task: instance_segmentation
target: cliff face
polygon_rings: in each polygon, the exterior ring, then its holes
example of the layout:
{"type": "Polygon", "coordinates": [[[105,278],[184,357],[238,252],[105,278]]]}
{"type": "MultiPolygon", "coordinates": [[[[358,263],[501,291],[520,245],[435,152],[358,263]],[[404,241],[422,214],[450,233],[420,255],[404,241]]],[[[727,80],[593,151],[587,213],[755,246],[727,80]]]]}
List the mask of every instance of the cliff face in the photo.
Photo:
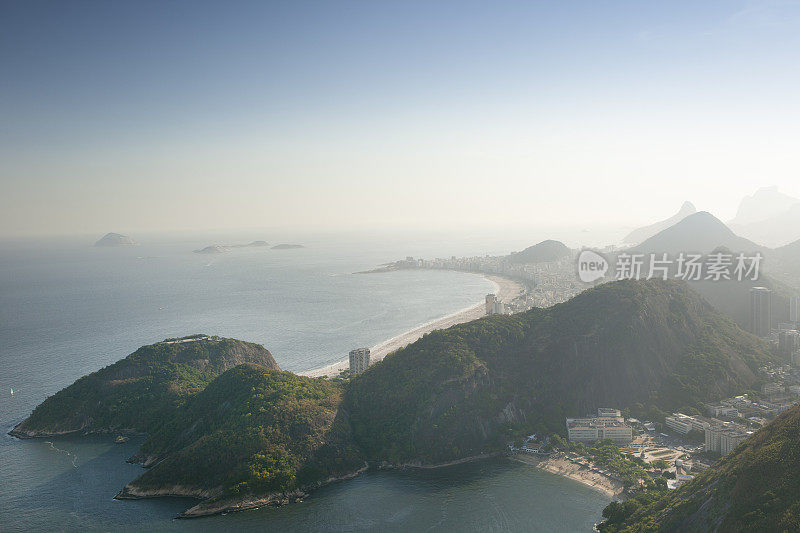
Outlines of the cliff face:
{"type": "Polygon", "coordinates": [[[754,368],[772,357],[766,345],[725,318],[683,284],[664,282],[630,282],[608,283],[553,308],[509,316],[493,316],[431,334],[392,355],[353,381],[345,402],[351,414],[355,437],[370,459],[401,463],[416,457],[428,462],[440,462],[496,450],[504,445],[510,428],[522,428],[539,432],[563,432],[564,417],[586,414],[601,406],[627,407],[650,414],[690,406],[744,391],[755,381],[754,368]]]}
{"type": "Polygon", "coordinates": [[[40,404],[27,419],[14,428],[10,434],[23,438],[39,437],[79,432],[91,433],[120,431],[150,432],[163,414],[182,405],[187,398],[203,389],[217,375],[242,363],[254,363],[273,369],[279,368],[269,352],[261,346],[232,339],[211,338],[199,335],[180,339],[173,339],[140,348],[126,358],[103,369],[82,378],[40,404]]]}

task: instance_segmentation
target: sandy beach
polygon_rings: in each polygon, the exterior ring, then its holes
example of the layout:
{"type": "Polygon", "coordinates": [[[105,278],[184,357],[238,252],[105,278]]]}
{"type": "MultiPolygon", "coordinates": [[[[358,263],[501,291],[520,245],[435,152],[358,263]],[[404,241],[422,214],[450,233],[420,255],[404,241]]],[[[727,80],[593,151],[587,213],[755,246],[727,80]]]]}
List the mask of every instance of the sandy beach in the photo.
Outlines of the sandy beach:
{"type": "Polygon", "coordinates": [[[569,478],[589,486],[604,493],[610,498],[619,499],[624,489],[622,482],[606,475],[591,470],[586,467],[574,463],[562,455],[554,457],[542,458],[529,454],[521,453],[510,457],[511,459],[529,464],[552,473],[569,478]]]}
{"type": "MultiPolygon", "coordinates": [[[[485,316],[485,301],[480,301],[474,305],[429,322],[380,343],[370,348],[371,356],[371,363],[382,360],[386,355],[419,339],[425,334],[437,329],[444,329],[454,325],[471,321],[485,316]]],[[[509,279],[491,275],[482,275],[495,285],[494,292],[500,301],[508,302],[515,298],[523,288],[521,284],[509,279]]],[[[335,376],[348,368],[349,362],[346,358],[338,362],[321,368],[300,372],[298,374],[310,377],[335,376]]]]}

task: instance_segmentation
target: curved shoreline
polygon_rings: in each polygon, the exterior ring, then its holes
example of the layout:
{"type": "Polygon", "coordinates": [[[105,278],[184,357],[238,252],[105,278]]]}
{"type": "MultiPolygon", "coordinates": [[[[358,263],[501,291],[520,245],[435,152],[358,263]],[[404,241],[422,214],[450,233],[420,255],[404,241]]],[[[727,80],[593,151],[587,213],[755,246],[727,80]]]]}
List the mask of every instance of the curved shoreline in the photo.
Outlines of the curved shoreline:
{"type": "MultiPolygon", "coordinates": [[[[432,320],[391,338],[381,342],[370,348],[371,364],[381,360],[387,355],[414,342],[427,333],[437,329],[444,329],[459,324],[471,321],[485,316],[485,302],[481,301],[473,305],[442,317],[432,320]]],[[[491,282],[495,286],[494,291],[500,301],[511,301],[522,289],[522,284],[511,279],[489,274],[476,274],[491,282]]],[[[334,377],[349,367],[349,359],[344,359],[320,368],[297,372],[298,375],[310,377],[334,377]]]]}
{"type": "Polygon", "coordinates": [[[555,475],[567,478],[592,488],[602,493],[610,499],[615,500],[622,498],[624,487],[621,481],[602,474],[581,469],[562,457],[541,458],[525,454],[513,456],[509,456],[509,459],[527,464],[555,475]]]}

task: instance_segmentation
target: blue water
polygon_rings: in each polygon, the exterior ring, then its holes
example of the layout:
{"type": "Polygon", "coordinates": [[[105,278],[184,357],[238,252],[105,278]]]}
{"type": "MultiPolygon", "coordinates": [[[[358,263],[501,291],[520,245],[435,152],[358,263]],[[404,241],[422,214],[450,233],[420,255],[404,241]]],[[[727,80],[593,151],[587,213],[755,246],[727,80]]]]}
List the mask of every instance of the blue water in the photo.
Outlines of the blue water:
{"type": "Polygon", "coordinates": [[[354,273],[406,255],[470,254],[488,250],[468,241],[457,244],[398,239],[306,236],[288,242],[301,242],[308,247],[291,251],[244,247],[221,255],[198,255],[190,251],[217,242],[234,245],[269,235],[218,235],[213,237],[153,236],[140,246],[108,249],[91,247],[91,240],[76,238],[0,243],[0,445],[0,530],[77,530],[246,529],[283,531],[418,530],[570,530],[591,528],[607,499],[587,487],[508,461],[481,463],[427,472],[375,473],[320,490],[303,504],[186,522],[171,519],[192,503],[175,499],[129,502],[113,501],[112,496],[142,470],[124,462],[137,443],[117,445],[103,438],[20,441],[4,434],[44,399],[80,377],[124,357],[139,346],[174,336],[202,333],[233,337],[265,345],[283,369],[297,371],[320,367],[342,359],[352,347],[372,345],[481,300],[493,285],[481,277],[455,272],[410,271],[369,275],[354,273]]]}

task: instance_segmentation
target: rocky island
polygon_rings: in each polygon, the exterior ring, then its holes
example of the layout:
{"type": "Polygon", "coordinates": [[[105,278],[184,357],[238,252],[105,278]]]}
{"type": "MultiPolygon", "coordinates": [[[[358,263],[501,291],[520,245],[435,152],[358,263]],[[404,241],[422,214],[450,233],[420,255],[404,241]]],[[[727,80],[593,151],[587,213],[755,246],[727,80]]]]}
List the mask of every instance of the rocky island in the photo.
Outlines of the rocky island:
{"type": "Polygon", "coordinates": [[[295,501],[317,486],[356,475],[368,467],[382,468],[441,465],[505,453],[510,438],[531,433],[564,433],[564,417],[603,405],[629,407],[633,416],[656,417],[680,408],[693,407],[747,390],[756,382],[755,369],[774,358],[765,344],[720,314],[682,282],[626,281],[603,284],[557,306],[511,315],[494,315],[427,334],[418,341],[389,355],[361,375],[346,381],[304,377],[280,370],[264,347],[236,340],[198,335],[145,346],[121,361],[81,379],[42,403],[11,434],[25,438],[71,433],[145,433],[149,436],[131,460],[148,468],[116,495],[121,499],[189,495],[200,501],[182,514],[191,517],[295,501]]]}
{"type": "Polygon", "coordinates": [[[219,245],[211,245],[200,249],[195,250],[192,252],[199,254],[217,254],[224,253],[230,251],[230,247],[219,245]]]}
{"type": "Polygon", "coordinates": [[[300,244],[282,243],[283,244],[278,244],[272,247],[271,249],[276,250],[284,250],[295,249],[304,248],[304,246],[300,244]]]}
{"type": "Polygon", "coordinates": [[[109,247],[126,246],[136,245],[140,244],[130,237],[128,236],[111,232],[103,236],[102,238],[95,242],[94,246],[99,247],[109,247]]]}
{"type": "Polygon", "coordinates": [[[257,240],[247,244],[220,245],[216,244],[204,247],[204,248],[195,250],[192,252],[200,254],[215,254],[224,253],[236,248],[261,247],[265,247],[270,244],[265,241],[261,240],[257,240]]]}

